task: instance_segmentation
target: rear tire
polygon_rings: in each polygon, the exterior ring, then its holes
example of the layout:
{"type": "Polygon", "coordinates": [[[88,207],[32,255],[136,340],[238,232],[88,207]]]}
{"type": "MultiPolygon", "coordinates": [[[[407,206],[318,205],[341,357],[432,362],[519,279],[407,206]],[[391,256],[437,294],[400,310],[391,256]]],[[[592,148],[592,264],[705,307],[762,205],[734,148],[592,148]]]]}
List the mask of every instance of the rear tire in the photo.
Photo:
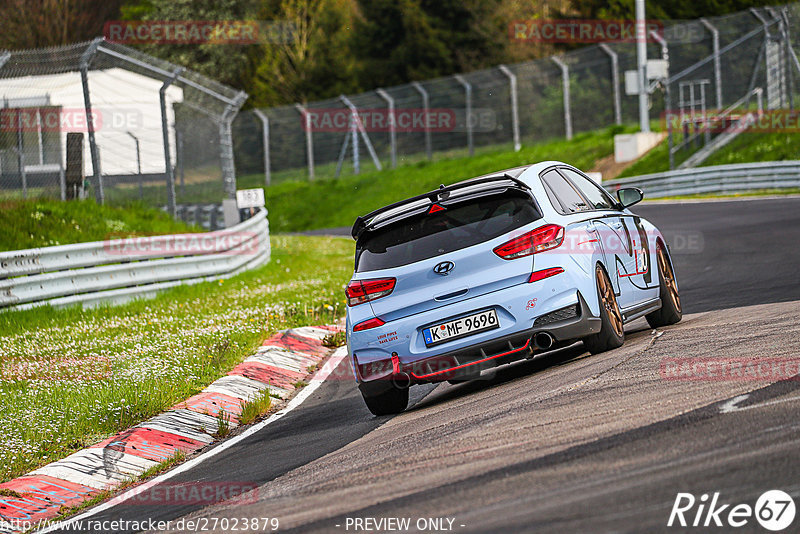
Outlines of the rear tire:
{"type": "Polygon", "coordinates": [[[682,317],[682,311],[679,293],[677,284],[672,267],[664,248],[659,241],[656,250],[660,281],[660,291],[659,295],[663,306],[658,310],[646,315],[646,319],[651,328],[656,328],[675,324],[681,321],[682,317]]]}
{"type": "Polygon", "coordinates": [[[592,354],[596,354],[620,347],[624,342],[624,331],[621,313],[611,284],[603,268],[599,264],[596,268],[596,283],[600,310],[601,328],[600,332],[583,339],[584,346],[592,354]]]}
{"type": "Polygon", "coordinates": [[[379,416],[397,414],[405,410],[408,404],[409,398],[409,389],[400,389],[393,387],[387,389],[383,389],[378,392],[368,392],[361,390],[362,396],[367,407],[372,414],[379,416]]]}

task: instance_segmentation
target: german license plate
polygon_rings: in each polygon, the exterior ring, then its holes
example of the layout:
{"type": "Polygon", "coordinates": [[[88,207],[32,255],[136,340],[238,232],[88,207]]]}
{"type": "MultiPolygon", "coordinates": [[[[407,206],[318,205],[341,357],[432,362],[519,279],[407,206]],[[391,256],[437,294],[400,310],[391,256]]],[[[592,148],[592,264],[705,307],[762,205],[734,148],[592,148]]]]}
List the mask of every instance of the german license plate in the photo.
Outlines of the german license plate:
{"type": "Polygon", "coordinates": [[[486,310],[455,320],[443,323],[422,330],[426,346],[432,346],[441,343],[472,335],[500,327],[495,309],[486,310]]]}

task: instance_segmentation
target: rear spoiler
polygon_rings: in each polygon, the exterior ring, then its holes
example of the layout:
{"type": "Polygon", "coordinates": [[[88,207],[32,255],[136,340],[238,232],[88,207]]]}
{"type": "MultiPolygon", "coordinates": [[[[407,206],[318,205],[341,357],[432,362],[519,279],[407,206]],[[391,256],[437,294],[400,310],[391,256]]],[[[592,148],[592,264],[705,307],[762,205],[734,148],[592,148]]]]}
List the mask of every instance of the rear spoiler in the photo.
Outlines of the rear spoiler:
{"type": "MultiPolygon", "coordinates": [[[[357,217],[351,231],[352,238],[357,240],[363,232],[369,230],[373,223],[375,217],[386,212],[423,199],[428,199],[433,203],[447,199],[451,193],[464,188],[484,184],[490,184],[503,181],[510,181],[520,188],[526,190],[530,190],[529,186],[520,180],[507,174],[467,180],[448,186],[441,185],[439,189],[394,203],[378,209],[363,216],[357,217]]],[[[486,187],[487,191],[492,187],[486,187]]]]}

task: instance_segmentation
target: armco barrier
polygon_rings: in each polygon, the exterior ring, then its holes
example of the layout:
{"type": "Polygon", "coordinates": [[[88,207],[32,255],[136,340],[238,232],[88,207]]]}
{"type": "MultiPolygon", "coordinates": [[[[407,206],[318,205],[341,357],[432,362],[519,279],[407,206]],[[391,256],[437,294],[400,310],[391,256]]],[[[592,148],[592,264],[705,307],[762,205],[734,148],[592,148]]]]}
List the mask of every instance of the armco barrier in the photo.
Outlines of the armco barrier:
{"type": "Polygon", "coordinates": [[[222,231],[194,234],[156,236],[117,241],[111,240],[6,252],[0,253],[0,309],[22,309],[44,304],[64,306],[80,303],[87,305],[103,303],[120,303],[131,299],[150,296],[161,290],[178,285],[229,277],[268,262],[270,258],[269,230],[266,209],[261,209],[255,216],[235,226],[222,231]]]}
{"type": "Polygon", "coordinates": [[[800,161],[777,161],[769,162],[736,164],[702,167],[657,173],[604,182],[602,186],[611,191],[624,187],[639,187],[644,191],[646,198],[657,198],[671,196],[702,194],[719,194],[743,192],[757,190],[795,188],[800,187],[800,161]]]}

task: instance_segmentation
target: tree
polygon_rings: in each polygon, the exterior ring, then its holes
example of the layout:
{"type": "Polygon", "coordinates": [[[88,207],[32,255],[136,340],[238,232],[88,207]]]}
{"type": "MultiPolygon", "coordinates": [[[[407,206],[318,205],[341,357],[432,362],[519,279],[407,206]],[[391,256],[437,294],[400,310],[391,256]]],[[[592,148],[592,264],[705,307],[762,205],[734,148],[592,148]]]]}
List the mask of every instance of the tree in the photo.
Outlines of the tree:
{"type": "Polygon", "coordinates": [[[360,61],[359,76],[363,85],[390,85],[477,69],[501,62],[508,42],[505,24],[496,14],[502,0],[359,0],[360,16],[356,23],[353,38],[353,53],[360,61]]]}
{"type": "Polygon", "coordinates": [[[0,13],[3,19],[0,35],[0,49],[19,49],[58,46],[80,41],[85,41],[101,35],[106,21],[119,18],[122,0],[0,0],[0,13]]]}
{"type": "MultiPolygon", "coordinates": [[[[702,17],[717,16],[747,9],[754,6],[774,5],[774,0],[672,0],[665,2],[658,0],[646,0],[646,11],[648,19],[670,20],[693,19],[702,17]]],[[[562,16],[570,16],[575,18],[632,19],[635,15],[635,3],[630,0],[570,0],[569,8],[559,13],[562,16]]]]}
{"type": "MultiPolygon", "coordinates": [[[[218,81],[239,88],[244,88],[251,78],[254,65],[253,58],[258,45],[244,44],[243,45],[210,42],[198,44],[149,44],[136,46],[142,51],[203,74],[218,81]]],[[[253,20],[257,9],[257,0],[141,0],[122,7],[122,15],[125,20],[134,21],[242,21],[253,20]]]]}
{"type": "Polygon", "coordinates": [[[354,76],[355,59],[349,52],[355,6],[352,0],[268,0],[261,6],[261,19],[280,21],[293,29],[291,39],[275,42],[266,43],[259,47],[256,58],[257,66],[250,87],[253,94],[253,104],[261,107],[324,98],[358,90],[359,86],[354,76]]]}

